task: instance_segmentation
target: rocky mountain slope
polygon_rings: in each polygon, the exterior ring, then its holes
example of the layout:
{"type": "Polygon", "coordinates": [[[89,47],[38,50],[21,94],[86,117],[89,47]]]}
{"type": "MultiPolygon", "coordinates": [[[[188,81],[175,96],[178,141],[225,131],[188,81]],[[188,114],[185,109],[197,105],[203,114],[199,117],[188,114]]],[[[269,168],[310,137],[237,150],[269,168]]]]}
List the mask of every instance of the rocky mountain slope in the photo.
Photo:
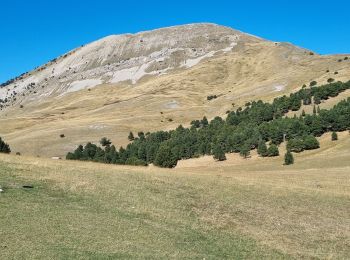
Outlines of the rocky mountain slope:
{"type": "Polygon", "coordinates": [[[135,84],[145,76],[163,75],[179,68],[190,68],[197,64],[203,59],[212,57],[219,53],[229,52],[240,43],[247,42],[259,42],[257,38],[242,33],[225,27],[221,27],[211,24],[194,24],[182,26],[173,27],[135,34],[113,35],[76,49],[23,76],[0,90],[0,96],[3,100],[8,99],[7,105],[29,100],[39,100],[49,96],[58,96],[107,83],[117,83],[125,81],[135,84]],[[30,95],[30,98],[15,98],[19,94],[30,95]]]}
{"type": "Polygon", "coordinates": [[[45,156],[64,155],[78,144],[88,141],[97,141],[104,136],[110,137],[116,145],[124,145],[128,143],[127,136],[129,131],[149,131],[172,128],[180,124],[186,124],[205,115],[209,118],[218,115],[224,116],[227,110],[234,109],[247,101],[259,99],[269,100],[277,96],[289,93],[314,80],[323,84],[330,78],[346,81],[350,79],[350,62],[346,55],[331,55],[323,56],[290,44],[267,41],[229,28],[211,24],[192,24],[127,35],[110,36],[74,50],[44,65],[5,84],[0,89],[0,96],[2,109],[0,113],[1,134],[12,146],[14,150],[26,154],[45,156]],[[217,96],[209,101],[207,96],[217,96]]]}

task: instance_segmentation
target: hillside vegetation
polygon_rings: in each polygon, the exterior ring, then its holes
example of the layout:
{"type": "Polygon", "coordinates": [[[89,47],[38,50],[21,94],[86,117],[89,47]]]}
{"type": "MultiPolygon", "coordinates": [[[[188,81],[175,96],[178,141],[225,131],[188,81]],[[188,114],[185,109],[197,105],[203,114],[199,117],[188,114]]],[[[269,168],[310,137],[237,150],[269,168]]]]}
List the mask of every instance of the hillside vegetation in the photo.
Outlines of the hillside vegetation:
{"type": "Polygon", "coordinates": [[[4,191],[0,196],[0,259],[20,258],[33,259],[68,259],[107,258],[138,259],[151,258],[224,259],[242,258],[249,259],[288,259],[297,258],[346,259],[350,257],[348,247],[350,236],[349,222],[350,208],[350,185],[349,181],[350,161],[348,132],[339,133],[339,141],[332,142],[329,135],[320,138],[321,147],[317,152],[309,151],[296,155],[297,164],[288,167],[282,166],[280,157],[261,159],[253,155],[250,160],[239,159],[196,167],[174,169],[146,168],[106,165],[87,162],[59,161],[37,158],[0,155],[0,184],[4,191]],[[32,185],[34,189],[23,189],[22,185],[32,185]]]}
{"type": "MultiPolygon", "coordinates": [[[[248,157],[253,149],[257,148],[259,154],[263,157],[271,157],[279,155],[278,145],[287,140],[287,149],[291,152],[300,152],[319,148],[319,144],[315,137],[321,136],[324,132],[350,130],[350,98],[342,101],[329,110],[321,110],[315,107],[323,101],[336,96],[350,88],[350,81],[345,83],[339,82],[316,87],[317,82],[310,82],[311,88],[304,87],[300,90],[287,96],[278,97],[271,103],[265,103],[260,100],[246,103],[245,108],[239,107],[236,111],[228,112],[226,120],[217,116],[209,123],[206,117],[201,120],[195,120],[191,122],[191,128],[184,128],[181,124],[176,130],[168,131],[160,131],[153,133],[147,133],[139,132],[137,138],[130,131],[129,140],[133,142],[128,144],[125,150],[122,146],[119,150],[107,139],[103,138],[100,142],[104,149],[89,142],[84,148],[81,144],[73,153],[67,153],[67,159],[101,162],[115,164],[144,165],[152,163],[158,166],[171,168],[176,166],[178,160],[192,158],[207,155],[212,155],[219,161],[226,160],[225,153],[235,152],[240,154],[244,157],[248,157]],[[283,116],[290,111],[298,111],[302,105],[314,105],[313,115],[308,115],[304,112],[298,117],[289,118],[283,116]],[[271,143],[267,149],[266,142],[271,143]]],[[[287,153],[285,164],[293,164],[293,159],[291,153],[287,153]]]]}

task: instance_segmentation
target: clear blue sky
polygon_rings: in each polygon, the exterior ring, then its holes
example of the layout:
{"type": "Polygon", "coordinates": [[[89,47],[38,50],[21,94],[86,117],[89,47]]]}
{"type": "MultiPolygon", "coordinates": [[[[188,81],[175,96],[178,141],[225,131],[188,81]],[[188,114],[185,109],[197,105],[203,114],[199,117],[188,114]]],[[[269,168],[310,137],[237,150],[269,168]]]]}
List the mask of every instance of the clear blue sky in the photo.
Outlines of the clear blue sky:
{"type": "Polygon", "coordinates": [[[146,1],[70,0],[22,0],[1,0],[0,7],[0,83],[31,69],[78,46],[111,34],[130,33],[151,29],[174,25],[198,22],[211,22],[232,27],[239,30],[268,39],[278,41],[287,41],[323,54],[350,53],[350,0],[344,0],[322,1],[308,0],[279,1],[275,0],[205,1],[181,1],[146,1]]]}

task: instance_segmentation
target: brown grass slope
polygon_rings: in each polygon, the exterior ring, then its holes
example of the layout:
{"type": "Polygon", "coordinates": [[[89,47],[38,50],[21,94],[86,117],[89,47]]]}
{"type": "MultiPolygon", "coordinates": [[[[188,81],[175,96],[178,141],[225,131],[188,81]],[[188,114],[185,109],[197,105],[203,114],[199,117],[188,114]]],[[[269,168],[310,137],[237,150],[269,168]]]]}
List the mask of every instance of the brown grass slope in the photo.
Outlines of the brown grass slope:
{"type": "Polygon", "coordinates": [[[289,93],[298,89],[303,85],[315,80],[321,84],[326,82],[328,78],[345,81],[350,79],[350,60],[339,61],[347,55],[322,56],[316,54],[312,55],[307,51],[289,44],[264,41],[252,41],[238,44],[231,52],[219,54],[202,62],[190,69],[179,69],[168,74],[156,77],[146,77],[133,86],[127,82],[116,84],[106,84],[87,90],[83,90],[61,96],[49,97],[26,104],[22,109],[17,106],[6,110],[0,113],[1,134],[11,145],[14,151],[18,151],[24,154],[44,156],[63,156],[79,144],[89,141],[97,142],[101,137],[105,136],[112,139],[113,143],[119,146],[127,144],[127,136],[129,131],[153,131],[173,128],[180,124],[188,125],[191,120],[206,117],[211,118],[217,115],[223,116],[227,110],[235,109],[247,101],[260,99],[270,100],[277,96],[289,93]],[[209,101],[205,98],[210,95],[219,95],[217,99],[209,101]],[[59,134],[64,134],[66,138],[60,138],[59,134]]]}
{"type": "Polygon", "coordinates": [[[169,170],[165,169],[106,165],[87,162],[57,161],[41,158],[0,155],[0,184],[5,190],[0,196],[0,259],[48,259],[94,259],[98,258],[139,259],[151,258],[156,259],[293,259],[349,259],[350,227],[350,189],[349,174],[350,170],[349,133],[339,133],[339,141],[330,142],[330,135],[321,137],[321,149],[296,155],[296,165],[282,167],[282,158],[261,159],[257,158],[229,160],[223,164],[169,170]],[[20,187],[25,184],[34,184],[34,190],[25,190],[20,187]]]}

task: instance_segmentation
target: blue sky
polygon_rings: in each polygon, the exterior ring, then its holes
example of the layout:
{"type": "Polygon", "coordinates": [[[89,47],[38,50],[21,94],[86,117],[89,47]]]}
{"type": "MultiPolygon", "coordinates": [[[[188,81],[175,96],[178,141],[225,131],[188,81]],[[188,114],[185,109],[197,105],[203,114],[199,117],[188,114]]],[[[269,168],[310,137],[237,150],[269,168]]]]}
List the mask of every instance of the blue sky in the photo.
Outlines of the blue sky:
{"type": "Polygon", "coordinates": [[[300,0],[286,1],[253,1],[220,1],[181,1],[125,1],[121,2],[104,0],[93,1],[89,0],[82,1],[74,0],[39,0],[35,1],[1,0],[0,5],[0,83],[46,62],[76,47],[108,35],[142,31],[161,27],[198,22],[211,22],[232,27],[242,31],[275,41],[287,41],[323,54],[350,53],[350,1],[314,1],[300,0]]]}

